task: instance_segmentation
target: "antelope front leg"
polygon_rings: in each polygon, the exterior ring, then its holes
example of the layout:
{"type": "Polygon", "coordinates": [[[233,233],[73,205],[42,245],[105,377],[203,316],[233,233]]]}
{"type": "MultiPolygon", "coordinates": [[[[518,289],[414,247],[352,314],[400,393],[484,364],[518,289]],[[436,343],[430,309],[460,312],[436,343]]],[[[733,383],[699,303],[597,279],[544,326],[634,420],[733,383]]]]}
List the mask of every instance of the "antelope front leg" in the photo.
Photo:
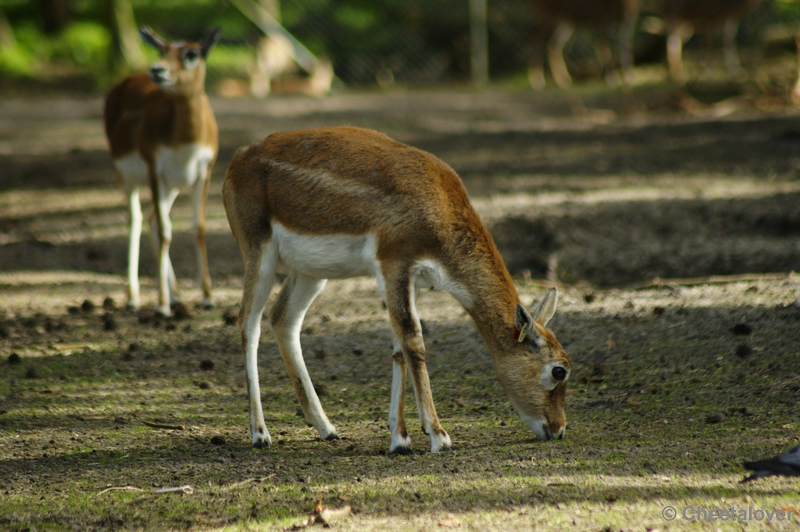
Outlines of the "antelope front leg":
{"type": "Polygon", "coordinates": [[[163,316],[171,316],[171,303],[179,301],[177,284],[169,254],[172,235],[172,227],[169,215],[173,203],[178,194],[178,190],[167,191],[159,181],[151,179],[154,210],[154,219],[153,232],[158,264],[159,288],[159,299],[156,311],[163,316]]]}
{"type": "Polygon", "coordinates": [[[209,165],[204,179],[195,182],[192,192],[194,207],[194,218],[193,223],[196,235],[195,245],[198,267],[198,284],[202,287],[203,297],[201,304],[203,308],[208,309],[213,308],[213,303],[211,297],[211,281],[207,256],[205,208],[210,180],[211,168],[209,165]]]}
{"type": "Polygon", "coordinates": [[[723,38],[724,42],[723,46],[726,65],[730,75],[735,78],[741,73],[741,66],[737,50],[736,41],[736,36],[739,26],[739,22],[732,17],[725,21],[723,29],[723,38]]]}
{"type": "Polygon", "coordinates": [[[139,191],[138,187],[133,187],[129,190],[126,190],[128,200],[130,225],[129,232],[128,267],[127,307],[137,311],[140,307],[140,290],[138,276],[139,259],[142,223],[143,218],[142,215],[139,191]]]}
{"type": "Polygon", "coordinates": [[[250,424],[253,447],[262,448],[271,446],[271,437],[265,424],[261,400],[257,361],[257,353],[261,330],[261,320],[275,277],[277,259],[273,245],[268,245],[263,253],[258,250],[250,250],[245,259],[244,285],[240,319],[241,340],[246,362],[247,385],[249,401],[250,424]]]}
{"type": "Polygon", "coordinates": [[[321,439],[326,440],[340,439],[335,428],[330,422],[324,412],[305,365],[300,344],[300,331],[303,319],[310,305],[326,284],[326,280],[313,278],[292,271],[284,283],[282,289],[269,314],[269,320],[279,346],[280,351],[306,420],[317,429],[321,439]]]}
{"type": "Polygon", "coordinates": [[[572,83],[572,79],[568,71],[563,54],[564,47],[571,37],[575,29],[567,22],[562,22],[558,26],[548,43],[547,51],[551,72],[555,81],[559,87],[564,88],[570,87],[572,83]]]}
{"type": "MultiPolygon", "coordinates": [[[[425,349],[420,324],[415,305],[415,291],[412,280],[406,274],[393,283],[388,283],[386,295],[390,318],[396,336],[400,342],[405,363],[409,368],[414,386],[418,412],[423,430],[431,439],[431,452],[450,449],[451,443],[449,436],[440,424],[433,400],[425,359],[425,349]]],[[[404,368],[395,361],[393,376],[391,413],[396,412],[398,416],[396,428],[398,437],[402,437],[403,419],[400,409],[402,401],[394,399],[404,381],[404,368]]],[[[393,444],[396,437],[393,431],[393,444]]]]}
{"type": "Polygon", "coordinates": [[[407,367],[399,340],[394,339],[394,353],[392,357],[393,372],[389,416],[388,420],[391,437],[391,442],[389,452],[395,454],[410,454],[412,450],[411,441],[407,431],[404,416],[404,408],[406,389],[406,381],[407,367]]]}

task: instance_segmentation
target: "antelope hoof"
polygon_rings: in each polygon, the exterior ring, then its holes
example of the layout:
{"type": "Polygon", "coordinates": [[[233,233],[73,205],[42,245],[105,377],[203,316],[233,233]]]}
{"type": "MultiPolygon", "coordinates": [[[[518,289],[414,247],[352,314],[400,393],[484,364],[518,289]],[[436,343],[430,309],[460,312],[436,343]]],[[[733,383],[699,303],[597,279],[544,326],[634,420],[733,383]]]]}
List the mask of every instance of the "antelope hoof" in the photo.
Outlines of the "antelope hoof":
{"type": "Polygon", "coordinates": [[[268,438],[258,437],[253,438],[252,447],[254,448],[261,449],[265,449],[271,447],[271,440],[268,438]]]}
{"type": "Polygon", "coordinates": [[[330,441],[339,440],[341,439],[339,435],[335,433],[330,433],[326,438],[325,436],[324,441],[330,441]]]}
{"type": "Polygon", "coordinates": [[[435,437],[431,437],[431,452],[447,451],[452,449],[451,441],[448,434],[444,431],[440,431],[435,437]]]}
{"type": "Polygon", "coordinates": [[[409,455],[413,452],[411,447],[409,446],[401,446],[403,445],[390,449],[389,453],[391,454],[398,455],[409,455]]]}

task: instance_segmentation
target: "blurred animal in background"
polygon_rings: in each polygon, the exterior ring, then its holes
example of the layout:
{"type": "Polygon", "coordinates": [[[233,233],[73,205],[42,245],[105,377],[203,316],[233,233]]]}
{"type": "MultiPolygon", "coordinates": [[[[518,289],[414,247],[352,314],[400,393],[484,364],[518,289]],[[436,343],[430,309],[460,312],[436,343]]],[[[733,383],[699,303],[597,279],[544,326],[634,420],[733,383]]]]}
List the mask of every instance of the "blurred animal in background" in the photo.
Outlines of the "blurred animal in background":
{"type": "Polygon", "coordinates": [[[800,105],[800,36],[797,36],[795,40],[796,40],[797,56],[797,61],[798,69],[797,80],[792,90],[790,95],[791,99],[796,105],[800,105]]]}
{"type": "Polygon", "coordinates": [[[725,62],[732,77],[740,76],[741,68],[736,43],[737,32],[742,18],[756,9],[761,0],[661,0],[659,11],[663,18],[665,28],[651,27],[650,31],[667,33],[667,52],[670,75],[676,82],[683,83],[686,77],[683,65],[682,52],[684,44],[697,32],[707,33],[722,30],[725,62]]]}
{"type": "Polygon", "coordinates": [[[205,89],[205,60],[219,39],[220,32],[217,28],[209,33],[203,43],[167,42],[147,28],[141,28],[140,33],[144,41],[161,52],[161,60],[152,67],[149,74],[133,74],[114,87],[106,99],[104,111],[105,129],[113,160],[128,200],[130,219],[127,306],[138,310],[140,306],[138,271],[142,215],[139,194],[140,187],[149,187],[152,195],[153,207],[151,225],[158,265],[159,291],[157,312],[166,316],[171,315],[171,306],[180,304],[174,270],[169,255],[172,231],[169,213],[180,189],[191,188],[194,211],[195,246],[204,307],[211,307],[211,285],[205,241],[205,205],[212,167],[218,152],[218,129],[205,89]]]}
{"type": "Polygon", "coordinates": [[[800,476],[800,446],[797,446],[777,456],[759,461],[746,462],[742,465],[747,469],[754,472],[750,475],[740,482],[748,482],[762,477],[774,475],[795,476],[800,476]]]}
{"type": "Polygon", "coordinates": [[[263,36],[256,45],[256,60],[250,71],[250,88],[252,96],[259,98],[264,98],[274,91],[281,93],[300,93],[320,97],[329,93],[334,79],[333,65],[327,60],[317,60],[307,76],[301,74],[291,52],[293,44],[279,33],[271,36],[263,36]]]}
{"type": "Polygon", "coordinates": [[[542,89],[545,85],[542,51],[546,48],[546,54],[552,76],[559,87],[565,88],[570,86],[572,82],[564,57],[564,48],[576,29],[611,30],[616,36],[617,62],[610,59],[614,55],[606,45],[601,55],[606,64],[605,71],[606,79],[610,81],[619,81],[616,65],[620,67],[623,82],[633,83],[633,64],[632,39],[639,8],[639,0],[531,0],[534,13],[542,28],[534,35],[532,45],[533,51],[529,66],[529,82],[534,89],[542,89]]]}

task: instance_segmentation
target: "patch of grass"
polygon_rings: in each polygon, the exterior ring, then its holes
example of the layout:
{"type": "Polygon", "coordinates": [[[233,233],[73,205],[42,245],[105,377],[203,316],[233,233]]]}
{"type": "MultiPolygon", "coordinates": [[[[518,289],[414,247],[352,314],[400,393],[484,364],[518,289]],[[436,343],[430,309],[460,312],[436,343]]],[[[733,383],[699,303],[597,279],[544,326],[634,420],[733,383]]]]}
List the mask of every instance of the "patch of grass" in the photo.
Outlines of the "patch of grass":
{"type": "MultiPolygon", "coordinates": [[[[478,358],[455,375],[441,357],[430,360],[432,380],[442,419],[454,440],[455,451],[433,455],[427,452],[427,440],[415,425],[413,402],[407,413],[416,451],[410,456],[387,456],[388,437],[385,418],[389,369],[384,359],[337,350],[336,320],[320,324],[306,342],[322,344],[329,357],[308,362],[314,380],[329,384],[323,402],[344,439],[322,443],[296,414],[297,404],[274,346],[265,338],[261,367],[266,413],[275,444],[266,452],[249,448],[243,369],[235,331],[226,328],[209,313],[200,313],[190,331],[155,329],[127,361],[121,354],[126,342],[107,342],[100,323],[69,328],[103,349],[80,350],[69,355],[40,353],[22,360],[36,367],[41,377],[26,380],[23,364],[3,373],[2,390],[6,412],[0,416],[0,475],[4,500],[1,527],[63,530],[211,528],[260,531],[305,524],[317,498],[334,507],[349,504],[357,511],[342,529],[402,529],[454,524],[476,528],[620,528],[637,521],[656,528],[668,524],[660,515],[665,506],[715,508],[752,506],[765,509],[797,505],[796,482],[774,478],[741,487],[740,461],[781,449],[797,432],[785,427],[794,406],[780,400],[793,379],[774,375],[766,388],[764,376],[797,359],[797,352],[770,352],[753,364],[730,356],[711,339],[661,340],[672,333],[669,323],[627,321],[608,350],[588,356],[578,345],[586,335],[607,338],[608,317],[586,317],[566,306],[571,321],[585,320],[578,337],[565,327],[564,342],[583,359],[571,388],[568,439],[553,443],[536,442],[508,404],[492,373],[472,371],[485,363],[478,358]],[[194,493],[155,494],[157,488],[191,485],[194,493]],[[682,352],[711,354],[675,359],[659,355],[674,350],[677,341],[682,352]],[[179,426],[182,430],[157,429],[143,425],[144,420],[179,426]],[[707,423],[707,413],[724,412],[722,423],[707,423]],[[212,370],[201,370],[200,361],[213,356],[212,370]],[[224,437],[224,446],[210,443],[214,435],[224,437]],[[211,384],[206,390],[197,386],[200,379],[211,384]],[[652,337],[634,342],[643,333],[652,337]]],[[[467,323],[432,323],[430,340],[471,334],[467,323]]],[[[386,339],[376,331],[360,339],[376,352],[386,339]]],[[[149,328],[122,314],[117,319],[128,332],[149,328]]],[[[692,522],[679,518],[669,528],[692,528],[692,522]]]]}

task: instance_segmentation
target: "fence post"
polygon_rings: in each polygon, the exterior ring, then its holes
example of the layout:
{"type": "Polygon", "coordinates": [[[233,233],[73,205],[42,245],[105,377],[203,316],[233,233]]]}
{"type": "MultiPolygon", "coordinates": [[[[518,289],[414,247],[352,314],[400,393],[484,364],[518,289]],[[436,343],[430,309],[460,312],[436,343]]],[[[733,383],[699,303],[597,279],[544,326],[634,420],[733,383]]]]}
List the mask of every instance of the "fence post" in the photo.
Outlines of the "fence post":
{"type": "Polygon", "coordinates": [[[487,19],[487,0],[469,0],[470,38],[471,70],[471,79],[473,84],[480,86],[488,84],[489,76],[488,40],[487,19]]]}

